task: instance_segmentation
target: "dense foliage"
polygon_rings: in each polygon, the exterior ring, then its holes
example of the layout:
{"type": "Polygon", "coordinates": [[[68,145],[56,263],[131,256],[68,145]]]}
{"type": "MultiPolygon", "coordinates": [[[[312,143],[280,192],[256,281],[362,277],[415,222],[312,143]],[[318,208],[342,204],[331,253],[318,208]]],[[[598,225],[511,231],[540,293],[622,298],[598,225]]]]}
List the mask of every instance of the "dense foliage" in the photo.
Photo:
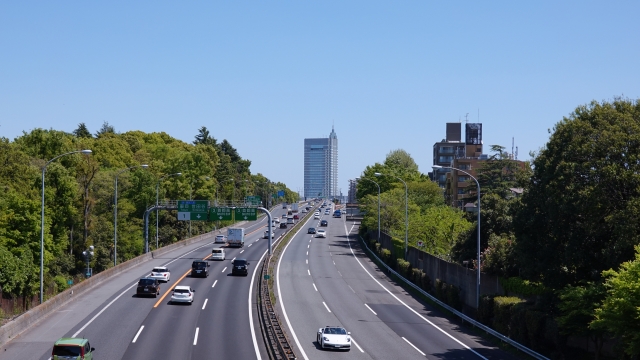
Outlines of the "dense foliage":
{"type": "MultiPolygon", "coordinates": [[[[175,139],[165,133],[144,133],[137,130],[119,134],[106,121],[94,137],[84,123],[71,133],[53,130],[35,129],[11,141],[0,137],[0,286],[4,296],[32,296],[39,292],[39,276],[42,170],[46,163],[45,182],[44,271],[46,293],[53,294],[66,286],[67,279],[78,277],[86,266],[82,252],[92,245],[96,248],[89,264],[95,273],[114,265],[114,192],[116,175],[118,180],[118,223],[117,256],[120,263],[143,253],[143,214],[156,200],[156,192],[160,200],[197,199],[217,201],[222,204],[241,201],[246,195],[260,195],[264,201],[279,190],[285,190],[285,197],[273,201],[297,202],[297,195],[281,183],[273,183],[260,174],[250,174],[251,161],[242,158],[226,139],[218,143],[203,126],[192,144],[175,139]],[[69,154],[50,161],[60,155],[88,148],[92,154],[69,154]]],[[[159,247],[171,243],[194,234],[212,230],[217,224],[210,222],[194,222],[177,221],[175,212],[159,211],[159,247]]],[[[149,237],[156,239],[155,225],[149,228],[149,237]]]]}

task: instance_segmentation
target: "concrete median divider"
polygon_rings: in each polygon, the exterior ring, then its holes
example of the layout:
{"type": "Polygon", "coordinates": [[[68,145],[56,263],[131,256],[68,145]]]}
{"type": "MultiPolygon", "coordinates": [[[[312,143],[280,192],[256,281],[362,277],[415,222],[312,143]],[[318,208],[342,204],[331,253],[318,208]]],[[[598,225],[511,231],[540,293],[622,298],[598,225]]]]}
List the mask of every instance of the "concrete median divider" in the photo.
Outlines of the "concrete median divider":
{"type": "MultiPolygon", "coordinates": [[[[222,228],[215,231],[179,241],[146,254],[141,255],[103,271],[77,284],[49,299],[37,306],[20,315],[11,321],[0,327],[0,346],[2,346],[51,314],[67,303],[76,299],[82,294],[102,282],[118,274],[128,270],[140,264],[161,256],[174,250],[206,239],[222,232],[226,228],[222,228]]],[[[240,226],[247,222],[240,222],[232,226],[240,226]]]]}

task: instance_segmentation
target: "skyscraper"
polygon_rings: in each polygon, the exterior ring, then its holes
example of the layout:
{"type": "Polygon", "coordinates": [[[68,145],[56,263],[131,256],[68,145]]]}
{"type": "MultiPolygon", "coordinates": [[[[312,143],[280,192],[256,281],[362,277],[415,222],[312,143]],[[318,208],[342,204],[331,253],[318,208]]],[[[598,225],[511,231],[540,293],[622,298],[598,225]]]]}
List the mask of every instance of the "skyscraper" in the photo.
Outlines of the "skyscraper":
{"type": "Polygon", "coordinates": [[[333,127],[328,138],[313,138],[304,140],[304,196],[308,198],[313,197],[326,197],[330,198],[340,195],[338,191],[338,139],[333,127]]]}

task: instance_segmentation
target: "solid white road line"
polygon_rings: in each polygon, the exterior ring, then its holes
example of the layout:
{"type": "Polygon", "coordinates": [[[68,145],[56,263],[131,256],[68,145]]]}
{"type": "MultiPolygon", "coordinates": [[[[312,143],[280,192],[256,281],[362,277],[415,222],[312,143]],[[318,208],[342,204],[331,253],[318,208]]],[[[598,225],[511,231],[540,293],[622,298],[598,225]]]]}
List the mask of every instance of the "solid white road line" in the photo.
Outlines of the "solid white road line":
{"type": "Polygon", "coordinates": [[[365,303],[364,305],[375,315],[377,316],[377,313],[374,311],[365,303]]]}
{"type": "Polygon", "coordinates": [[[215,287],[215,286],[218,281],[219,280],[215,280],[212,286],[212,288],[215,287]]]}
{"type": "Polygon", "coordinates": [[[208,299],[205,299],[202,309],[203,310],[204,310],[208,301],[208,299]]]}
{"type": "Polygon", "coordinates": [[[323,300],[323,304],[327,310],[327,311],[331,313],[331,311],[324,301],[323,300]]]}
{"type": "Polygon", "coordinates": [[[404,337],[401,338],[411,346],[423,356],[426,356],[426,354],[419,349],[413,344],[404,337]]]}
{"type": "Polygon", "coordinates": [[[348,240],[349,247],[352,254],[354,258],[366,273],[383,289],[401,304],[420,318],[460,345],[473,353],[484,360],[489,360],[450,334],[445,331],[429,320],[412,308],[405,303],[383,285],[368,271],[355,254],[351,245],[351,241],[348,236],[355,225],[352,226],[351,230],[347,230],[345,222],[345,230],[348,240]]]}
{"type": "Polygon", "coordinates": [[[357,348],[363,353],[364,353],[364,350],[356,343],[352,336],[351,340],[354,345],[356,345],[357,348]]]}
{"type": "Polygon", "coordinates": [[[313,286],[316,292],[318,291],[317,287],[316,287],[315,283],[312,283],[313,286]]]}
{"type": "Polygon", "coordinates": [[[199,327],[197,327],[195,332],[193,344],[194,346],[197,345],[198,335],[199,331],[199,327]]]}
{"type": "MultiPolygon", "coordinates": [[[[252,291],[254,286],[254,282],[256,274],[258,267],[254,265],[254,270],[252,275],[249,289],[248,304],[249,320],[251,331],[252,340],[257,360],[261,360],[260,352],[257,341],[256,332],[253,321],[252,291]]],[[[267,254],[268,250],[265,250],[258,263],[261,263],[266,254],[267,254]]]]}
{"type": "Polygon", "coordinates": [[[225,267],[222,271],[223,274],[226,270],[228,268],[226,267],[225,267]]]}
{"type": "MultiPolygon", "coordinates": [[[[138,337],[144,328],[144,325],[142,325],[136,334],[132,342],[133,343],[135,343],[136,342],[138,337]]],[[[73,337],[75,337],[74,335],[73,337]]]]}
{"type": "Polygon", "coordinates": [[[71,337],[76,337],[90,324],[100,315],[117,300],[126,293],[132,288],[137,285],[137,282],[136,282],[128,288],[115,298],[93,317],[83,326],[75,333],[71,337]]]}

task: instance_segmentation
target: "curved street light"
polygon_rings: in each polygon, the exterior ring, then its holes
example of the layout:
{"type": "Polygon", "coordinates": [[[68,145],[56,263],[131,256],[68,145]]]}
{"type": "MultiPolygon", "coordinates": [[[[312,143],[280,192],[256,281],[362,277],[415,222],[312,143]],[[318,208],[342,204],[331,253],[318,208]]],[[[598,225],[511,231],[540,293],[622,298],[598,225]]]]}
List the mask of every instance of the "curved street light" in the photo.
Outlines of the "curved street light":
{"type": "Polygon", "coordinates": [[[408,259],[407,258],[408,246],[408,191],[406,182],[399,177],[392,175],[383,174],[376,172],[374,175],[379,177],[384,175],[394,177],[401,181],[404,184],[405,188],[405,243],[404,260],[408,259]]]}
{"type": "Polygon", "coordinates": [[[477,251],[477,277],[476,290],[477,294],[476,299],[476,308],[479,309],[480,285],[481,274],[480,270],[481,266],[480,250],[481,252],[480,233],[480,186],[478,180],[474,176],[467,172],[463,170],[457,168],[444,166],[435,165],[431,167],[435,170],[438,169],[446,169],[446,168],[459,171],[469,176],[476,182],[477,188],[477,251]]]}
{"type": "Polygon", "coordinates": [[[42,169],[42,178],[41,213],[41,236],[40,259],[40,303],[43,304],[43,265],[44,243],[44,234],[45,218],[44,214],[45,208],[45,176],[46,168],[50,163],[59,158],[68,155],[78,153],[87,154],[91,154],[93,151],[86,149],[66,153],[59,155],[46,162],[42,169]]]}
{"type": "Polygon", "coordinates": [[[121,170],[115,176],[115,182],[114,205],[114,266],[118,265],[117,264],[117,221],[118,199],[118,177],[121,173],[138,167],[147,169],[150,166],[146,164],[141,164],[143,165],[138,165],[129,167],[121,170]]]}
{"type": "Polygon", "coordinates": [[[167,174],[161,177],[160,178],[157,183],[156,190],[156,251],[158,248],[158,211],[157,207],[159,202],[159,185],[162,180],[167,177],[174,176],[180,176],[183,174],[180,172],[172,174],[167,174]]]}

